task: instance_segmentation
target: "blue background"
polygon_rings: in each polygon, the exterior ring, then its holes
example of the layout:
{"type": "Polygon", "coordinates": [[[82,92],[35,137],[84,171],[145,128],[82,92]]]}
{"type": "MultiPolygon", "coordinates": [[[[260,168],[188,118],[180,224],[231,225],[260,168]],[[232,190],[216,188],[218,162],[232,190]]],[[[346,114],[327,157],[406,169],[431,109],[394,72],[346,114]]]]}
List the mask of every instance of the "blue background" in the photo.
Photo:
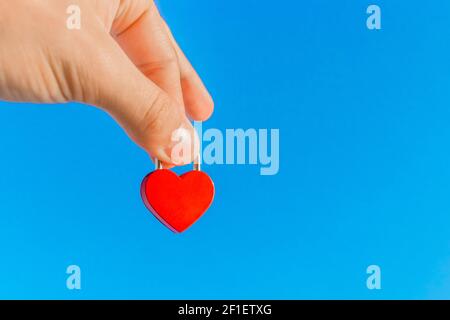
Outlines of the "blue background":
{"type": "Polygon", "coordinates": [[[375,1],[382,9],[382,31],[371,31],[366,28],[366,9],[370,2],[351,0],[260,1],[161,0],[162,11],[180,43],[215,98],[216,111],[204,128],[279,128],[281,137],[280,170],[276,176],[259,176],[259,166],[205,166],[215,182],[217,193],[213,206],[201,220],[183,235],[172,234],[147,212],[139,196],[140,179],[153,168],[145,152],[134,145],[112,119],[99,110],[75,104],[61,106],[0,103],[0,298],[157,298],[161,299],[216,298],[369,298],[450,298],[450,89],[450,2],[445,0],[423,1],[375,1]],[[72,263],[82,267],[82,291],[66,290],[66,267],[72,263]],[[382,290],[366,289],[366,268],[373,263],[382,268],[382,290]]]}

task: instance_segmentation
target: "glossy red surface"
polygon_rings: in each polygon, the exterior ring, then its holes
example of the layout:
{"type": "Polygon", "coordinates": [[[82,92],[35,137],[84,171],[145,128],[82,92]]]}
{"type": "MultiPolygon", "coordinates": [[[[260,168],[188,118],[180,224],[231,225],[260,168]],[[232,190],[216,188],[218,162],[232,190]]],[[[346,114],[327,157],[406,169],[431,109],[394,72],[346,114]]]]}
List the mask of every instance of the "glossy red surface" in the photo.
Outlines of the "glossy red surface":
{"type": "Polygon", "coordinates": [[[199,171],[190,171],[180,176],[167,169],[160,169],[151,173],[144,178],[141,187],[141,196],[147,208],[165,225],[173,231],[179,233],[184,231],[197,221],[206,211],[212,203],[214,196],[214,185],[212,180],[205,172],[199,171]]]}

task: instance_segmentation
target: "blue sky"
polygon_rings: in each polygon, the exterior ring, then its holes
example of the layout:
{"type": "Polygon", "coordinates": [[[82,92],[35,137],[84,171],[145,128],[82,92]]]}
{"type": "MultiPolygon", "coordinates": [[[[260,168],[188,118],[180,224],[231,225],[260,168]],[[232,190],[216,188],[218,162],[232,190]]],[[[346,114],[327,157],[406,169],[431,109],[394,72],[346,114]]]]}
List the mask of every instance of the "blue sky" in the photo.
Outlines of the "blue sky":
{"type": "Polygon", "coordinates": [[[77,299],[81,298],[166,299],[226,298],[305,299],[326,298],[385,299],[450,298],[450,143],[450,89],[450,3],[446,1],[373,1],[382,9],[382,30],[372,32],[366,28],[366,7],[373,2],[348,0],[268,1],[177,1],[159,0],[162,11],[179,42],[212,93],[216,104],[215,113],[203,128],[275,128],[280,130],[280,172],[274,176],[260,176],[258,166],[204,166],[216,184],[216,200],[202,219],[183,235],[172,234],[147,212],[139,196],[140,181],[153,167],[146,154],[132,143],[113,120],[99,110],[81,105],[43,105],[0,103],[0,298],[44,298],[77,299]],[[82,291],[67,291],[65,268],[74,263],[82,269],[82,291]],[[382,290],[366,289],[366,268],[373,263],[382,267],[382,290]]]}

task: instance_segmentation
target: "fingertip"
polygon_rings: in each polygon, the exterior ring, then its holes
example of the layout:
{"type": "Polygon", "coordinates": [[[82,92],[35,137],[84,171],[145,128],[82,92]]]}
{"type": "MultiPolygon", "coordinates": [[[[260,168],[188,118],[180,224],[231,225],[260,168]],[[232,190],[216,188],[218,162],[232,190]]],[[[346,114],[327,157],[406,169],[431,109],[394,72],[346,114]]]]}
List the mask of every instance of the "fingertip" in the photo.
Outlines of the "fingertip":
{"type": "Polygon", "coordinates": [[[204,121],[209,119],[212,115],[214,111],[214,102],[210,94],[208,92],[203,102],[203,106],[200,109],[200,111],[198,115],[199,120],[197,121],[204,121]]]}
{"type": "Polygon", "coordinates": [[[188,114],[191,119],[195,121],[205,121],[209,119],[212,115],[213,114],[214,106],[213,104],[205,104],[203,103],[197,107],[191,108],[188,110],[188,114]]]}
{"type": "Polygon", "coordinates": [[[183,88],[186,111],[190,118],[195,121],[204,121],[208,120],[211,116],[214,110],[214,102],[211,96],[207,90],[203,87],[201,88],[189,86],[187,83],[183,88]]]}

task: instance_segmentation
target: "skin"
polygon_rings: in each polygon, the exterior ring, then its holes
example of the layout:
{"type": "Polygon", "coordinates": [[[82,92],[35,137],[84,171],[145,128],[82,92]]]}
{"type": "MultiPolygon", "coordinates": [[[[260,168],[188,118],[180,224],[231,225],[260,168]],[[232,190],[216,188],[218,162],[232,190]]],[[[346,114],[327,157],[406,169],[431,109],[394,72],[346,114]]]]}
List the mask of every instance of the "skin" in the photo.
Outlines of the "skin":
{"type": "Polygon", "coordinates": [[[124,129],[133,141],[146,150],[152,158],[158,158],[167,166],[189,162],[196,156],[194,151],[181,163],[174,161],[170,153],[175,143],[172,139],[172,132],[183,127],[191,138],[185,141],[194,141],[195,134],[189,119],[203,121],[209,118],[213,110],[213,102],[201,80],[177,44],[167,25],[160,15],[152,0],[0,0],[0,99],[9,101],[57,103],[76,101],[96,106],[108,112],[124,129]],[[81,30],[71,30],[65,26],[69,15],[65,12],[70,5],[78,5],[81,10],[81,30]]]}

